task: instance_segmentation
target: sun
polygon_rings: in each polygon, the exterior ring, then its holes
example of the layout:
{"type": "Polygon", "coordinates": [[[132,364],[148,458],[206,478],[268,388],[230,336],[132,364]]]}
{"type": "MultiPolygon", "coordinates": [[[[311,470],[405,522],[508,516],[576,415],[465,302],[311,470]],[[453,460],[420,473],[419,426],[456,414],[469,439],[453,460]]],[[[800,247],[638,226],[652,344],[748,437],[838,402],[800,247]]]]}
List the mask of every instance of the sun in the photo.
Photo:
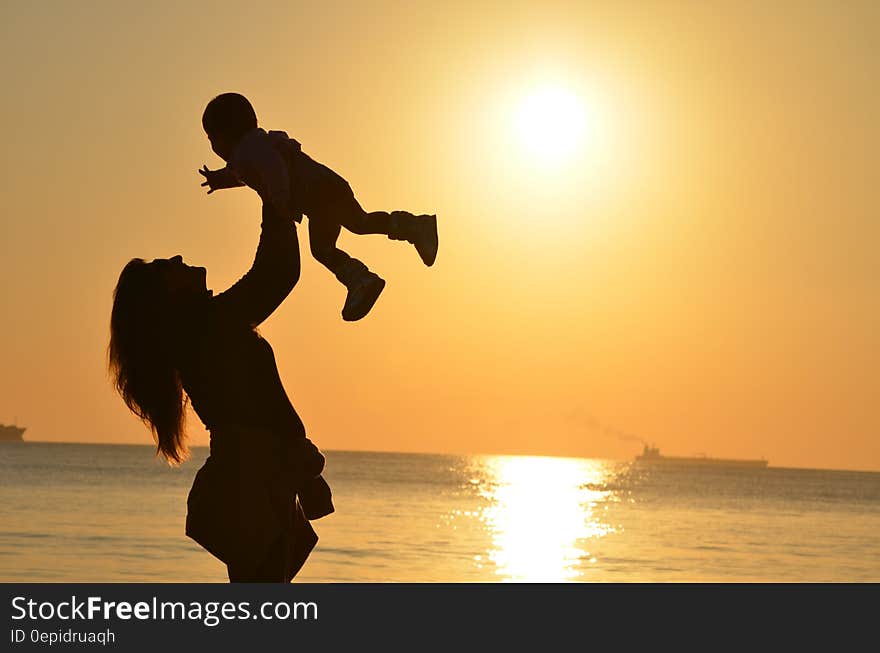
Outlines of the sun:
{"type": "Polygon", "coordinates": [[[563,86],[548,85],[534,89],[525,96],[520,103],[516,115],[516,128],[520,140],[528,155],[543,163],[557,163],[567,161],[583,148],[588,129],[587,111],[583,102],[575,93],[563,86]]]}

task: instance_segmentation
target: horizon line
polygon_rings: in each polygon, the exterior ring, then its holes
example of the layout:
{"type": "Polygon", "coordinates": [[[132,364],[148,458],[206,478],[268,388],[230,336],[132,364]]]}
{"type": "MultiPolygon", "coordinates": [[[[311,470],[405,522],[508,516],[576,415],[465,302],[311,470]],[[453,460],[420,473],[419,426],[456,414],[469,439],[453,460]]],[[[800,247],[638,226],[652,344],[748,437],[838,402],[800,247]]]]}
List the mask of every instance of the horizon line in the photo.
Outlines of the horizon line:
{"type": "MultiPolygon", "coordinates": [[[[527,453],[469,452],[410,451],[362,449],[322,449],[322,451],[340,453],[365,453],[405,455],[462,456],[495,456],[528,457],[565,458],[587,460],[600,460],[625,463],[636,462],[632,459],[624,459],[594,456],[527,453]]],[[[24,440],[20,443],[75,445],[118,446],[146,447],[154,449],[155,445],[147,443],[114,442],[76,441],[48,440],[24,440]]],[[[866,473],[880,473],[880,469],[781,466],[771,465],[768,463],[767,469],[790,470],[855,472],[866,473]]],[[[190,445],[189,449],[198,449],[209,448],[209,444],[190,445]]]]}

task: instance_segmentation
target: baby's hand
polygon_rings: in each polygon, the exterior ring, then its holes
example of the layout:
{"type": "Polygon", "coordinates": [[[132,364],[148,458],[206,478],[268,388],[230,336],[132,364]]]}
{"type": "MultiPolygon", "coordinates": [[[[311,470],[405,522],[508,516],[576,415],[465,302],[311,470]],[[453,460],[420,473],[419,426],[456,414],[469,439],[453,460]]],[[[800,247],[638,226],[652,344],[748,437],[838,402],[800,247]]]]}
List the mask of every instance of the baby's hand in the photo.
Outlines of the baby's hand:
{"type": "Polygon", "coordinates": [[[224,174],[224,169],[214,170],[213,171],[208,169],[207,165],[204,165],[203,168],[197,171],[205,177],[205,181],[199,186],[206,187],[204,186],[210,187],[206,194],[210,194],[216,190],[229,187],[224,174]]]}

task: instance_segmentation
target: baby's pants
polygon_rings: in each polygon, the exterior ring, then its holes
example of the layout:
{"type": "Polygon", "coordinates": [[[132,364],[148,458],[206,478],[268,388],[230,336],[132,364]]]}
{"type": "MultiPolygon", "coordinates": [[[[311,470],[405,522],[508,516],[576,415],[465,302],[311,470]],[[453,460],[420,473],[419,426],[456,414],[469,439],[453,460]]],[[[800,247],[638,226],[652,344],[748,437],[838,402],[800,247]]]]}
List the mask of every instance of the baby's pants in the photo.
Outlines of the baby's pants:
{"type": "Polygon", "coordinates": [[[337,183],[321,195],[321,201],[308,212],[308,223],[310,247],[313,257],[326,267],[345,283],[346,271],[351,270],[354,265],[363,265],[335,246],[342,227],[356,234],[388,234],[391,227],[391,215],[387,212],[365,212],[356,199],[348,183],[337,183]]]}

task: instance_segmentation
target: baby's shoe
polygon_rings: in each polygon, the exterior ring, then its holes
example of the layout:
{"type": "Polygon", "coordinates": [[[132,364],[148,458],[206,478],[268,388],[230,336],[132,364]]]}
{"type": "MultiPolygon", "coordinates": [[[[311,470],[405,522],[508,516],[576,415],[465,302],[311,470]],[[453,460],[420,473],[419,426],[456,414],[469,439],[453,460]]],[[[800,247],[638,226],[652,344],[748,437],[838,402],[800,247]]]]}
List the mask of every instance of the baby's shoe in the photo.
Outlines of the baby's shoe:
{"type": "Polygon", "coordinates": [[[349,291],[342,312],[342,318],[346,321],[357,321],[367,315],[383,290],[386,282],[380,277],[366,268],[362,263],[356,262],[360,265],[360,270],[349,275],[343,282],[349,291]]]}
{"type": "Polygon", "coordinates": [[[425,215],[417,216],[401,211],[391,212],[391,226],[389,237],[396,240],[405,240],[414,245],[425,265],[430,266],[435,262],[439,244],[436,215],[425,215]]]}

